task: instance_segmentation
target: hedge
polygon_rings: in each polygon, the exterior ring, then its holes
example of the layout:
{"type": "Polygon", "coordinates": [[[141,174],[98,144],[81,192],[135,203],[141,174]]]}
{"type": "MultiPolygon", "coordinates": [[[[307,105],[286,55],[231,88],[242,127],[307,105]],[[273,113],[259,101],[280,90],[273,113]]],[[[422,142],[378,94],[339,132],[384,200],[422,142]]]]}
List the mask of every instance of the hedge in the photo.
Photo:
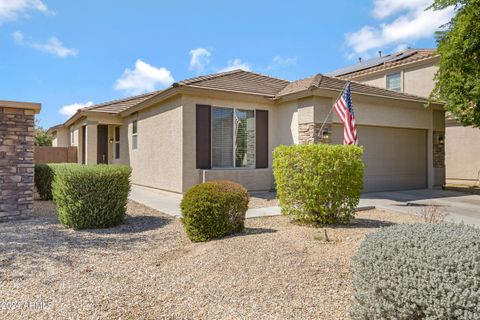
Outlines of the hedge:
{"type": "Polygon", "coordinates": [[[362,147],[352,146],[317,144],[297,145],[275,147],[273,154],[273,169],[277,190],[277,194],[283,214],[290,217],[294,220],[305,223],[320,224],[347,223],[354,215],[355,209],[358,204],[363,185],[364,169],[361,159],[363,152],[362,147]]]}
{"type": "Polygon", "coordinates": [[[211,181],[194,186],[186,192],[181,202],[182,217],[181,220],[188,236],[192,241],[199,242],[221,237],[235,232],[239,232],[243,231],[246,212],[248,208],[249,196],[247,190],[239,184],[229,181],[211,181]]]}
{"type": "Polygon", "coordinates": [[[355,302],[350,313],[353,319],[467,319],[480,319],[480,229],[464,225],[442,224],[415,224],[413,225],[398,225],[386,228],[367,236],[354,258],[354,276],[353,281],[355,302]]]}
{"type": "Polygon", "coordinates": [[[97,228],[105,228],[115,226],[123,222],[126,210],[126,206],[130,189],[130,182],[131,168],[127,166],[113,165],[91,165],[69,164],[61,164],[55,166],[55,177],[53,181],[52,188],[53,198],[57,208],[58,215],[60,222],[66,226],[76,229],[97,228]]]}
{"type": "Polygon", "coordinates": [[[39,195],[42,200],[52,200],[52,184],[54,176],[54,165],[50,164],[36,164],[34,171],[34,181],[37,191],[39,195]]]}

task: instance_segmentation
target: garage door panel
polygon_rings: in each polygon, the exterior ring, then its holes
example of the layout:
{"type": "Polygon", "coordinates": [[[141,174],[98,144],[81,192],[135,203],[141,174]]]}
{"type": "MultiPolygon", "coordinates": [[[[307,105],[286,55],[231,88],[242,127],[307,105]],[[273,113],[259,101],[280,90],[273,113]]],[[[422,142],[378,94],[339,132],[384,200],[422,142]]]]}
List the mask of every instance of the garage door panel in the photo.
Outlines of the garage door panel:
{"type": "MultiPolygon", "coordinates": [[[[364,147],[364,154],[362,158],[365,165],[365,169],[364,192],[415,189],[425,188],[427,183],[426,160],[426,130],[396,128],[365,126],[358,126],[357,130],[359,138],[360,145],[364,147]]],[[[332,131],[332,142],[338,144],[343,143],[343,127],[340,125],[333,125],[332,131]]]]}

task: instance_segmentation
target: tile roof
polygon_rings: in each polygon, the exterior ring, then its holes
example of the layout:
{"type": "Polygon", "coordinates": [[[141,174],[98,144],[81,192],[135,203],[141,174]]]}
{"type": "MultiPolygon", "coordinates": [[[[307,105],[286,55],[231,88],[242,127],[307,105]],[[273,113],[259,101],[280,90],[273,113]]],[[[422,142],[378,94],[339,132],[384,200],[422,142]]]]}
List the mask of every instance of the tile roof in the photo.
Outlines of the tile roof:
{"type": "Polygon", "coordinates": [[[114,113],[119,113],[144,101],[162,91],[155,91],[140,95],[128,97],[123,99],[119,99],[106,102],[88,107],[82,108],[81,111],[97,112],[114,113]]]}
{"type": "MultiPolygon", "coordinates": [[[[284,80],[248,71],[240,70],[230,71],[187,79],[173,84],[171,88],[184,86],[189,87],[195,87],[253,94],[257,94],[273,98],[278,98],[293,93],[301,92],[310,88],[321,88],[335,90],[342,90],[345,84],[345,80],[330,77],[320,74],[307,78],[291,82],[284,80]]],[[[163,91],[155,91],[149,93],[111,101],[83,108],[79,111],[97,112],[117,114],[130,108],[156,95],[163,91]]],[[[413,100],[426,99],[418,97],[354,82],[352,82],[351,87],[352,92],[357,93],[371,94],[380,96],[413,100]]]]}
{"type": "Polygon", "coordinates": [[[326,73],[327,76],[331,76],[343,78],[350,78],[377,71],[382,70],[396,66],[432,58],[438,56],[435,49],[408,49],[402,51],[367,60],[326,73]]]}
{"type": "MultiPolygon", "coordinates": [[[[292,82],[277,94],[277,97],[281,97],[290,94],[296,93],[315,88],[341,91],[344,87],[347,81],[342,79],[327,76],[320,74],[313,75],[314,76],[292,82]]],[[[374,86],[364,84],[353,81],[351,81],[351,92],[354,93],[371,95],[409,100],[422,101],[426,102],[427,100],[423,97],[398,92],[374,86]]]]}
{"type": "Polygon", "coordinates": [[[286,86],[289,84],[289,81],[280,79],[265,75],[253,72],[241,70],[235,70],[231,71],[197,77],[181,81],[173,86],[188,86],[230,91],[264,95],[273,97],[286,86]]]}

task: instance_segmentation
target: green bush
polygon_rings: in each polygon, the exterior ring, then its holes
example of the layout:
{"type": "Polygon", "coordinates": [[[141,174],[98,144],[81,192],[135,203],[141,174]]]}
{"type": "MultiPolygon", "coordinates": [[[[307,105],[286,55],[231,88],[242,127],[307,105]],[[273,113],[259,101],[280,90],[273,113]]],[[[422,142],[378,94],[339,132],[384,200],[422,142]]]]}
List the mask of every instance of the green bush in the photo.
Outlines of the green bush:
{"type": "Polygon", "coordinates": [[[239,184],[229,181],[211,181],[194,186],[186,192],[181,202],[182,218],[181,220],[183,224],[187,234],[192,241],[206,241],[212,239],[221,237],[236,232],[241,232],[244,228],[245,215],[248,208],[249,196],[247,190],[239,184]]]}
{"type": "Polygon", "coordinates": [[[54,170],[52,164],[36,164],[34,171],[34,181],[37,191],[39,195],[42,200],[52,200],[52,184],[54,176],[54,170]]]}
{"type": "Polygon", "coordinates": [[[360,195],[363,185],[364,172],[361,157],[363,151],[362,147],[352,146],[317,144],[297,145],[275,147],[273,154],[273,171],[277,188],[277,194],[283,214],[290,216],[294,220],[305,223],[320,224],[347,223],[353,217],[355,209],[359,202],[360,195]]]}
{"type": "Polygon", "coordinates": [[[398,225],[381,230],[368,236],[361,245],[354,259],[354,277],[353,281],[355,301],[351,313],[353,319],[480,319],[480,229],[469,226],[448,224],[415,224],[413,225],[398,225]]]}
{"type": "Polygon", "coordinates": [[[122,223],[125,215],[128,196],[130,189],[130,180],[131,168],[127,166],[113,165],[93,165],[67,164],[55,165],[55,177],[52,186],[53,198],[57,207],[58,216],[61,223],[67,226],[75,229],[96,228],[105,228],[114,226],[122,223]]]}

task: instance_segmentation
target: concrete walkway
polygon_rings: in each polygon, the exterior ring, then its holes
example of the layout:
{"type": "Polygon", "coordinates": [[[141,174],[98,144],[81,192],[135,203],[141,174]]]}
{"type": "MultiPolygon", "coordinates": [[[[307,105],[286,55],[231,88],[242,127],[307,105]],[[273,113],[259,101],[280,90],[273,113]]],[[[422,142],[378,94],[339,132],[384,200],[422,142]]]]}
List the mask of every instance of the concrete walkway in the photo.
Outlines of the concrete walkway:
{"type": "MultiPolygon", "coordinates": [[[[181,217],[180,203],[183,195],[153,189],[134,185],[132,187],[129,197],[130,199],[157,210],[164,213],[178,218],[181,217]]],[[[260,217],[281,215],[281,207],[274,207],[256,208],[247,210],[246,218],[253,218],[260,217]]]]}
{"type": "Polygon", "coordinates": [[[450,191],[424,189],[420,190],[415,190],[388,192],[367,193],[362,195],[360,203],[361,206],[371,205],[377,208],[395,212],[419,214],[425,206],[432,205],[440,206],[447,214],[446,221],[452,221],[457,223],[462,222],[467,224],[480,226],[480,195],[473,195],[450,191]]]}
{"type": "MultiPolygon", "coordinates": [[[[178,218],[181,217],[180,203],[182,198],[182,194],[177,194],[134,185],[133,184],[129,197],[130,199],[157,210],[164,213],[178,218]]],[[[281,215],[281,208],[277,206],[271,206],[273,207],[255,208],[248,209],[246,213],[246,218],[255,218],[281,215]]],[[[357,210],[362,210],[374,208],[368,205],[362,206],[361,204],[357,210]]]]}
{"type": "MultiPolygon", "coordinates": [[[[420,214],[424,207],[430,205],[437,205],[442,207],[448,215],[446,221],[461,222],[480,226],[480,195],[469,195],[453,191],[433,190],[423,189],[425,190],[415,190],[403,191],[370,193],[362,194],[360,202],[357,210],[376,208],[394,212],[420,214]]],[[[140,203],[169,215],[177,217],[181,217],[180,202],[183,195],[159,191],[154,189],[137,186],[133,186],[129,198],[140,203]]],[[[246,214],[246,218],[251,218],[282,215],[280,207],[276,207],[257,208],[249,209],[246,214]]]]}

